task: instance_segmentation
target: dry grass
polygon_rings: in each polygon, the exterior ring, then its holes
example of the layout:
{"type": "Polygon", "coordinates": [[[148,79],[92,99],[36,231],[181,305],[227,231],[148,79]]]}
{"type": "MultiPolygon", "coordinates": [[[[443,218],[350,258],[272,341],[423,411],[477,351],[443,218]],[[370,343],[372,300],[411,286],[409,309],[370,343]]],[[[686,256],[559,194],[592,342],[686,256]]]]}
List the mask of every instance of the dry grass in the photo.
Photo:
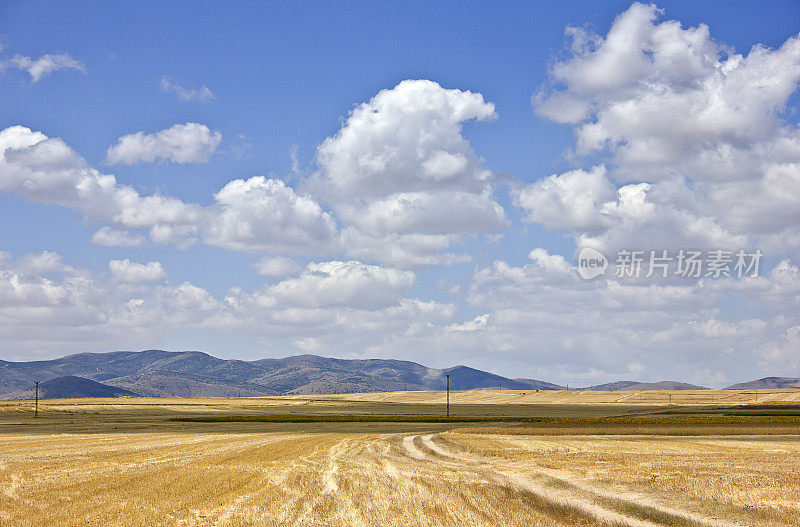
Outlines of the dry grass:
{"type": "Polygon", "coordinates": [[[0,439],[2,474],[0,481],[0,525],[19,526],[60,525],[208,525],[231,526],[258,525],[320,525],[341,526],[368,525],[541,525],[593,525],[592,519],[576,513],[565,520],[565,511],[515,491],[503,482],[489,481],[477,471],[443,467],[406,456],[397,437],[384,435],[302,434],[191,434],[95,434],[71,436],[22,436],[0,439]]]}
{"type": "Polygon", "coordinates": [[[800,525],[800,438],[796,436],[774,437],[759,436],[741,437],[620,437],[606,436],[556,437],[474,433],[456,431],[443,434],[443,438],[461,452],[491,460],[495,464],[509,464],[522,472],[539,469],[550,470],[568,480],[577,480],[620,493],[635,492],[661,503],[667,503],[687,510],[741,520],[750,525],[800,525]]]}
{"type": "MultiPolygon", "coordinates": [[[[605,405],[610,404],[633,405],[721,405],[764,403],[775,401],[786,403],[800,403],[800,389],[761,389],[757,390],[684,390],[616,391],[490,390],[472,390],[451,392],[451,404],[533,404],[574,404],[605,405]]],[[[441,404],[445,402],[446,396],[445,392],[419,391],[421,392],[384,392],[353,394],[340,394],[286,397],[286,399],[324,401],[351,401],[395,403],[414,403],[441,404]]]]}
{"type": "MultiPolygon", "coordinates": [[[[367,421],[400,415],[442,415],[437,393],[419,397],[420,402],[360,400],[378,396],[366,393],[352,398],[152,399],[44,401],[40,419],[33,419],[29,402],[0,403],[0,526],[79,525],[152,525],[199,526],[296,525],[319,526],[396,525],[555,526],[604,524],[649,527],[656,525],[709,525],[709,515],[752,525],[800,525],[800,427],[797,416],[729,416],[701,414],[711,410],[688,405],[682,409],[697,415],[652,416],[668,407],[631,404],[491,404],[474,400],[453,406],[454,413],[478,416],[540,416],[538,422],[512,428],[464,428],[464,424],[387,422],[331,422],[331,417],[370,416],[367,421]],[[254,416],[263,414],[319,418],[320,422],[174,422],[178,416],[254,416]],[[659,434],[705,434],[697,437],[655,436],[659,434]],[[624,431],[632,436],[599,435],[624,431]],[[630,415],[613,419],[597,419],[607,415],[630,415]]],[[[787,401],[784,391],[775,400],[787,401]]]]}

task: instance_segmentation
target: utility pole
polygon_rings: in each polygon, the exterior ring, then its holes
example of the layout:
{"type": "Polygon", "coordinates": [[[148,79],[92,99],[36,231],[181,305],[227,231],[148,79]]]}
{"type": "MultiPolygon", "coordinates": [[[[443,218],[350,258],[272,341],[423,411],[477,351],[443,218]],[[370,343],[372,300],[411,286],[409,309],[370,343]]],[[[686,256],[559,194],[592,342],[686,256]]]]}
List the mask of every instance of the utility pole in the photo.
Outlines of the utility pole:
{"type": "Polygon", "coordinates": [[[449,399],[450,383],[450,379],[449,381],[450,375],[448,374],[446,375],[447,383],[447,398],[446,409],[447,407],[446,414],[449,419],[450,414],[449,405],[449,399]]]}
{"type": "Polygon", "coordinates": [[[38,418],[38,393],[39,381],[35,381],[35,417],[38,418]]]}

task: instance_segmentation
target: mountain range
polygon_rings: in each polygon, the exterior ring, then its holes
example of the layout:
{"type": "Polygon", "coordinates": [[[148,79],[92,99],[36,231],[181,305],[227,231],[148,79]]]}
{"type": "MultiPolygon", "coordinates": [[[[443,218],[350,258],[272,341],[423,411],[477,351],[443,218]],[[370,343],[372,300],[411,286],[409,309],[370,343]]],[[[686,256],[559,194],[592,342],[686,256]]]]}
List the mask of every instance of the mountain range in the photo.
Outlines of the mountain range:
{"type": "Polygon", "coordinates": [[[778,377],[766,377],[761,379],[735,384],[727,388],[729,389],[775,389],[800,388],[800,378],[778,377]]]}
{"type": "MultiPolygon", "coordinates": [[[[77,376],[64,376],[39,383],[38,392],[39,397],[45,399],[98,397],[102,398],[125,397],[138,396],[135,393],[77,376]]],[[[15,399],[29,399],[35,397],[35,388],[30,388],[5,394],[4,398],[15,399]]]]}
{"type": "Polygon", "coordinates": [[[170,352],[158,350],[137,352],[84,353],[47,361],[13,362],[0,361],[0,394],[6,398],[15,398],[30,393],[34,381],[47,381],[64,377],[73,377],[72,381],[66,380],[60,385],[75,384],[75,376],[141,396],[160,397],[256,396],[415,390],[443,390],[446,385],[446,375],[451,375],[451,390],[498,388],[527,390],[542,389],[561,389],[559,385],[530,379],[511,379],[464,366],[442,369],[429,368],[413,362],[387,359],[347,360],[308,355],[250,361],[220,359],[201,352],[170,352]]]}
{"type": "MultiPolygon", "coordinates": [[[[152,397],[169,397],[260,396],[419,390],[443,390],[446,385],[446,376],[450,374],[450,385],[453,390],[483,389],[554,390],[565,389],[560,385],[533,379],[512,379],[465,366],[442,369],[429,368],[414,362],[388,359],[347,360],[308,355],[250,361],[220,359],[198,351],[175,352],[149,350],[140,352],[122,351],[106,353],[83,353],[45,361],[16,362],[0,361],[0,398],[32,398],[34,381],[40,381],[40,396],[48,398],[141,396],[152,397]]],[[[585,388],[581,390],[662,390],[705,389],[700,386],[672,381],[649,383],[634,381],[619,381],[585,388]]],[[[800,387],[800,379],[771,377],[730,387],[738,389],[785,387],[800,387]]]]}

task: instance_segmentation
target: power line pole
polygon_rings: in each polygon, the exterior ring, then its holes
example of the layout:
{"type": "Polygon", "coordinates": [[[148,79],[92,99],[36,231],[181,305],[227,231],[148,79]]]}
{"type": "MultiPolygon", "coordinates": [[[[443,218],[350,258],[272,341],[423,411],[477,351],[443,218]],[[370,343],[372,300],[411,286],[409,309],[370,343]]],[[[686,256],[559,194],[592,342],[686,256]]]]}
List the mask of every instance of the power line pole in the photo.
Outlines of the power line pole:
{"type": "Polygon", "coordinates": [[[35,417],[38,418],[38,393],[39,381],[35,381],[35,417]]]}
{"type": "Polygon", "coordinates": [[[449,405],[449,401],[450,381],[450,375],[448,374],[446,375],[447,383],[447,401],[446,406],[447,410],[446,411],[448,419],[450,415],[449,405]]]}

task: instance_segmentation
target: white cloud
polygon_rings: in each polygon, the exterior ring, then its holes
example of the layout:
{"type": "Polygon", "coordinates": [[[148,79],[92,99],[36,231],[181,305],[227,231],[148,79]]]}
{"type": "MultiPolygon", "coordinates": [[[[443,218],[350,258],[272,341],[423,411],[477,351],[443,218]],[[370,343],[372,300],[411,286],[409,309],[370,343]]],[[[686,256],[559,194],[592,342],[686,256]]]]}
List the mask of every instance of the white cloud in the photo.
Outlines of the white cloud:
{"type": "Polygon", "coordinates": [[[310,186],[314,193],[330,204],[342,220],[347,235],[343,246],[348,254],[358,257],[367,256],[402,266],[452,261],[456,255],[440,253],[467,233],[495,231],[509,226],[504,210],[492,197],[492,175],[461,134],[462,123],[470,120],[483,121],[495,118],[494,104],[484,101],[482,94],[443,88],[435,82],[424,80],[406,80],[390,90],[384,90],[352,111],[339,132],[322,143],[316,153],[320,171],[310,186]]]}
{"type": "Polygon", "coordinates": [[[796,92],[800,78],[800,37],[792,37],[775,50],[757,44],[745,56],[713,40],[707,25],[685,28],[677,21],[656,21],[663,12],[654,6],[636,3],[617,17],[607,34],[601,36],[576,27],[567,29],[573,43],[565,59],[556,61],[550,71],[551,83],[532,98],[538,113],[554,121],[572,123],[575,134],[575,160],[603,158],[606,162],[606,172],[577,170],[541,180],[517,192],[515,203],[527,210],[529,220],[551,228],[572,230],[577,242],[612,249],[635,246],[658,248],[685,247],[751,247],[755,244],[781,251],[800,249],[800,203],[792,189],[800,178],[800,130],[783,120],[788,99],[796,92]]]}
{"type": "Polygon", "coordinates": [[[113,175],[103,174],[92,168],[60,139],[54,139],[19,125],[0,131],[0,190],[42,203],[65,206],[82,212],[88,221],[112,224],[100,228],[93,238],[95,242],[106,245],[139,244],[143,238],[135,229],[147,229],[151,241],[158,244],[171,244],[184,248],[200,240],[209,245],[245,251],[261,251],[273,253],[321,253],[332,250],[336,243],[337,227],[332,217],[310,198],[297,194],[280,180],[257,177],[229,182],[214,197],[215,203],[205,207],[158,194],[143,196],[130,186],[120,185],[113,175]]]}
{"type": "Polygon", "coordinates": [[[0,191],[18,195],[36,202],[65,206],[82,212],[92,221],[109,222],[122,227],[131,228],[150,227],[158,223],[175,224],[196,223],[199,218],[200,208],[170,197],[158,195],[142,196],[131,187],[119,184],[114,176],[103,174],[92,168],[59,138],[49,138],[40,132],[34,132],[22,126],[13,126],[0,131],[0,191]]]}
{"type": "Polygon", "coordinates": [[[207,163],[223,138],[220,132],[212,132],[206,125],[188,122],[184,124],[176,124],[169,128],[152,134],[146,134],[142,131],[120,137],[117,143],[108,148],[107,155],[108,162],[112,164],[121,163],[132,165],[142,162],[153,162],[157,160],[170,160],[177,163],[207,163]]]}
{"type": "Polygon", "coordinates": [[[234,180],[225,185],[214,197],[216,203],[209,208],[209,215],[203,229],[204,240],[211,245],[245,251],[263,251],[275,253],[307,252],[312,248],[319,252],[332,247],[337,231],[334,219],[309,197],[299,195],[281,181],[258,176],[245,180],[234,180]]]}
{"type": "Polygon", "coordinates": [[[707,284],[692,281],[678,285],[600,280],[582,281],[564,258],[539,248],[531,252],[531,263],[518,267],[501,260],[475,271],[468,299],[473,308],[490,313],[490,323],[467,342],[435,334],[428,335],[428,347],[444,346],[444,351],[457,353],[459,348],[497,350],[508,364],[516,360],[530,368],[533,363],[540,378],[573,383],[582,375],[590,373],[586,380],[601,381],[624,378],[631,373],[631,365],[648,381],[669,376],[691,380],[695,371],[708,370],[707,381],[721,387],[725,378],[743,380],[743,375],[752,377],[780,370],[780,361],[787,365],[790,346],[783,341],[755,352],[765,341],[770,342],[788,326],[799,322],[794,314],[800,305],[796,266],[783,262],[744,288],[741,280],[729,279],[707,284]],[[761,357],[778,356],[775,364],[746,372],[740,370],[741,363],[756,363],[761,357]],[[741,312],[726,309],[731,302],[749,307],[741,312]],[[767,291],[774,300],[761,302],[767,291]]]}
{"type": "Polygon", "coordinates": [[[119,230],[104,226],[94,233],[91,239],[92,243],[105,246],[140,246],[146,243],[146,238],[140,234],[127,231],[119,230]]]}
{"type": "Polygon", "coordinates": [[[34,273],[46,273],[54,271],[59,272],[72,269],[64,265],[62,261],[62,257],[58,254],[51,251],[43,251],[42,253],[36,254],[29,254],[18,259],[18,263],[21,268],[34,273]]]}
{"type": "Polygon", "coordinates": [[[576,170],[559,175],[553,175],[515,190],[514,195],[514,203],[528,212],[527,221],[539,223],[550,229],[566,229],[585,232],[598,232],[604,230],[610,223],[609,218],[600,210],[603,204],[613,201],[616,197],[616,188],[605,176],[605,167],[599,166],[588,171],[576,170]]]}
{"type": "Polygon", "coordinates": [[[310,263],[300,276],[283,281],[266,289],[266,295],[273,297],[279,302],[285,302],[291,305],[306,307],[347,306],[362,309],[373,309],[390,305],[398,301],[402,293],[411,288],[415,282],[415,275],[410,272],[370,265],[355,261],[332,261],[319,263],[310,263]]]}
{"type": "Polygon", "coordinates": [[[284,277],[295,273],[301,270],[302,266],[292,259],[278,256],[279,257],[265,257],[255,264],[253,264],[258,274],[263,276],[284,277]]]}
{"type": "Polygon", "coordinates": [[[493,103],[486,103],[481,94],[451,89],[444,89],[435,82],[424,80],[406,80],[390,90],[383,90],[367,103],[363,103],[350,113],[343,127],[336,135],[325,140],[318,149],[318,161],[323,170],[323,185],[335,196],[345,199],[355,197],[384,197],[394,193],[449,189],[481,192],[492,176],[461,135],[462,122],[473,120],[481,121],[496,117],[493,103]]]}
{"type": "MultiPolygon", "coordinates": [[[[117,259],[118,273],[94,273],[66,266],[52,253],[14,259],[0,253],[0,342],[29,350],[64,344],[80,349],[102,349],[124,337],[129,344],[200,329],[252,337],[262,349],[375,356],[400,356],[436,366],[460,362],[553,380],[604,380],[632,374],[721,381],[741,377],[741,364],[761,364],[762,370],[797,367],[791,358],[800,306],[800,273],[790,257],[756,278],[691,281],[580,280],[568,258],[539,247],[531,251],[525,263],[501,260],[477,266],[466,296],[468,315],[449,304],[407,297],[417,278],[405,268],[470,261],[476,250],[458,245],[507,227],[508,221],[494,194],[495,177],[462,134],[464,122],[494,119],[494,106],[475,93],[445,89],[431,81],[407,81],[381,92],[349,114],[338,133],[322,142],[317,155],[318,169],[299,191],[276,178],[255,177],[230,181],[204,206],[161,195],[146,196],[91,167],[62,141],[19,126],[0,131],[0,191],[81,211],[88,221],[103,224],[92,238],[99,244],[142,244],[145,231],[152,242],[187,246],[194,243],[270,254],[255,265],[258,272],[280,280],[251,292],[234,287],[220,299],[195,284],[170,285],[158,269],[117,259]],[[281,255],[315,254],[361,260],[313,262],[304,268],[281,255]]],[[[800,134],[785,108],[797,86],[800,43],[793,37],[775,51],[758,46],[743,56],[713,41],[707,27],[683,28],[676,21],[657,23],[658,9],[635,4],[603,36],[572,28],[572,51],[552,68],[553,83],[532,98],[539,114],[575,127],[574,169],[516,188],[512,197],[530,222],[571,233],[576,243],[605,248],[751,248],[763,242],[781,259],[800,249],[800,134]]],[[[151,159],[170,159],[166,149],[151,159]]]]}
{"type": "Polygon", "coordinates": [[[451,233],[493,231],[508,226],[502,207],[493,200],[487,191],[481,194],[453,191],[455,192],[405,192],[392,194],[382,199],[356,205],[350,204],[339,206],[338,212],[343,221],[365,235],[379,237],[388,232],[403,233],[434,234],[445,235],[451,233]]]}
{"type": "Polygon", "coordinates": [[[458,239],[458,235],[424,234],[413,233],[409,234],[387,233],[380,236],[367,236],[351,226],[341,231],[340,243],[346,250],[348,255],[356,258],[384,262],[390,262],[394,265],[406,268],[439,265],[447,266],[471,261],[471,256],[467,254],[458,254],[444,251],[448,248],[458,239]]]}
{"type": "Polygon", "coordinates": [[[487,327],[490,316],[490,313],[477,316],[472,320],[459,324],[452,324],[447,326],[446,329],[450,331],[472,332],[481,330],[487,327]]]}
{"type": "Polygon", "coordinates": [[[109,268],[115,281],[126,283],[151,282],[158,282],[166,279],[166,274],[161,263],[156,261],[152,261],[145,264],[141,264],[133,262],[126,258],[122,260],[111,260],[109,263],[109,268]]]}
{"type": "MultiPolygon", "coordinates": [[[[464,241],[466,235],[495,232],[510,225],[503,209],[493,198],[490,183],[493,177],[460,133],[463,121],[493,119],[495,107],[479,94],[445,89],[430,81],[406,81],[391,90],[386,90],[353,111],[339,133],[323,142],[318,153],[319,171],[307,187],[315,195],[324,197],[344,223],[340,238],[336,221],[311,197],[297,192],[278,179],[259,177],[228,182],[214,197],[214,204],[204,207],[161,195],[142,196],[131,187],[118,184],[113,176],[96,171],[62,141],[17,125],[0,132],[0,189],[43,203],[53,203],[81,210],[89,221],[108,222],[93,237],[96,243],[109,245],[140,244],[143,236],[135,229],[147,229],[151,242],[187,247],[199,241],[210,245],[245,251],[261,251],[273,254],[330,254],[338,249],[348,256],[408,267],[469,261],[469,256],[447,250],[464,241]]],[[[166,158],[178,162],[206,161],[220,141],[219,133],[192,122],[147,135],[141,132],[123,137],[107,151],[108,162],[129,164],[166,158]]]]}
{"type": "Polygon", "coordinates": [[[533,261],[537,267],[546,273],[556,276],[574,274],[575,270],[562,256],[555,254],[551,254],[545,249],[540,247],[533,250],[529,253],[529,259],[533,261]]]}
{"type": "Polygon", "coordinates": [[[11,58],[4,61],[0,61],[0,72],[10,67],[18,69],[26,72],[30,75],[32,82],[36,82],[56,71],[70,69],[86,73],[85,67],[81,61],[75,59],[66,53],[60,54],[46,54],[35,60],[30,57],[18,54],[11,58]]]}
{"type": "Polygon", "coordinates": [[[175,93],[180,100],[185,101],[189,101],[206,102],[214,99],[215,95],[208,87],[204,85],[199,88],[186,88],[178,84],[173,82],[167,77],[162,77],[160,81],[161,90],[175,93]]]}
{"type": "Polygon", "coordinates": [[[46,253],[14,259],[9,255],[0,258],[0,347],[6,358],[30,359],[34,356],[59,355],[72,351],[109,350],[125,341],[125,347],[160,346],[171,336],[197,332],[235,333],[238,338],[256,338],[288,353],[313,349],[328,354],[341,353],[346,350],[359,354],[396,334],[404,334],[431,323],[446,325],[456,313],[453,305],[403,297],[415,282],[414,273],[353,262],[311,262],[300,275],[251,292],[234,287],[220,300],[201,287],[187,282],[174,286],[166,282],[163,267],[157,262],[138,264],[126,259],[109,262],[110,273],[94,273],[64,265],[58,255],[46,253]]]}
{"type": "Polygon", "coordinates": [[[758,370],[749,371],[750,376],[793,370],[792,354],[798,321],[786,316],[800,306],[796,265],[781,263],[752,284],[764,290],[795,291],[795,297],[785,295],[779,305],[765,305],[759,317],[722,315],[719,302],[734,295],[747,302],[754,290],[728,287],[664,286],[581,280],[562,257],[539,248],[531,252],[529,264],[519,267],[500,261],[476,271],[467,297],[479,314],[464,322],[453,321],[458,312],[454,305],[405,297],[416,282],[413,273],[355,262],[334,261],[310,263],[300,274],[250,292],[234,287],[221,299],[192,283],[168,284],[157,261],[144,265],[120,259],[108,263],[112,273],[93,273],[65,265],[56,253],[41,253],[13,259],[10,255],[0,257],[0,345],[7,355],[23,359],[25,353],[62,354],[67,351],[110,349],[123,338],[128,346],[158,346],[171,336],[197,332],[234,333],[240,338],[253,338],[263,346],[285,353],[301,351],[357,357],[399,357],[437,366],[462,362],[496,371],[501,363],[506,372],[563,382],[602,381],[636,374],[649,381],[667,376],[692,380],[694,372],[705,371],[703,378],[718,385],[743,378],[732,353],[741,361],[761,362],[758,370]]]}
{"type": "Polygon", "coordinates": [[[762,359],[762,368],[773,373],[775,375],[781,376],[800,375],[800,354],[797,353],[800,348],[800,325],[795,325],[790,327],[777,339],[771,342],[764,344],[757,350],[762,359]]]}

